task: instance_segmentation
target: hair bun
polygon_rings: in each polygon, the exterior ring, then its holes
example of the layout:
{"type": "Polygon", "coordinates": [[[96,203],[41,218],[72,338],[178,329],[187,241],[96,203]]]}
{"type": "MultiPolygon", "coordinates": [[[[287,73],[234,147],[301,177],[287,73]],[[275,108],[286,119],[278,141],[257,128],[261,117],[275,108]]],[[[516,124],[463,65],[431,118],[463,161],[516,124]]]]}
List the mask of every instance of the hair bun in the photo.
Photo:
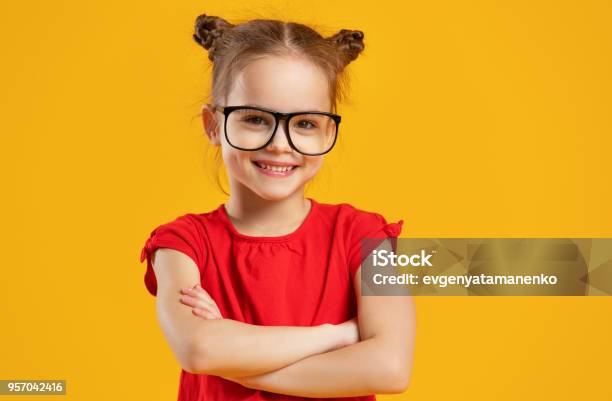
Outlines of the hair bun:
{"type": "Polygon", "coordinates": [[[222,18],[215,16],[210,16],[205,14],[201,14],[196,18],[195,25],[195,33],[193,34],[193,38],[196,42],[207,50],[210,61],[214,60],[214,55],[216,48],[217,39],[221,37],[226,29],[233,27],[232,24],[222,18]]]}
{"type": "Polygon", "coordinates": [[[358,56],[365,48],[363,41],[364,37],[364,33],[359,30],[351,30],[343,29],[334,35],[328,38],[346,57],[346,62],[347,64],[356,59],[358,56]]]}

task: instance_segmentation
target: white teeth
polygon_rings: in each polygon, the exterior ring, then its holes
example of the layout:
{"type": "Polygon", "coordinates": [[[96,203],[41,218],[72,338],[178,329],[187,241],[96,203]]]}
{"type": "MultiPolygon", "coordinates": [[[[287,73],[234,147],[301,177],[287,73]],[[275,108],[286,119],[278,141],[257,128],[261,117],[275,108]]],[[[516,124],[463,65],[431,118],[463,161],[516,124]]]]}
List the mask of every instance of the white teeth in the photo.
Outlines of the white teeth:
{"type": "Polygon", "coordinates": [[[295,166],[273,166],[262,164],[258,162],[255,163],[262,168],[270,170],[276,172],[285,172],[290,170],[295,166]]]}

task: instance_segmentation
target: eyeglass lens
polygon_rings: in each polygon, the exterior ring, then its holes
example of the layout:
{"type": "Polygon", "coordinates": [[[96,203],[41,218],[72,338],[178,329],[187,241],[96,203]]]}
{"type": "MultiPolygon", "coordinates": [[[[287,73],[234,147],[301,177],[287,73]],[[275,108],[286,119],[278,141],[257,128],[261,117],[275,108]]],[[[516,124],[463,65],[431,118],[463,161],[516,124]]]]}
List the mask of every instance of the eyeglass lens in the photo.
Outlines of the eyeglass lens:
{"type": "MultiPolygon", "coordinates": [[[[275,124],[275,118],[273,114],[264,111],[252,109],[236,109],[229,114],[226,127],[229,142],[234,146],[245,149],[256,149],[262,147],[270,138],[273,133],[275,124]]],[[[289,121],[289,135],[294,145],[300,152],[313,154],[326,152],[333,146],[337,129],[336,122],[329,116],[321,114],[312,114],[304,113],[292,117],[289,121]]],[[[280,121],[279,125],[284,124],[280,121]]]]}

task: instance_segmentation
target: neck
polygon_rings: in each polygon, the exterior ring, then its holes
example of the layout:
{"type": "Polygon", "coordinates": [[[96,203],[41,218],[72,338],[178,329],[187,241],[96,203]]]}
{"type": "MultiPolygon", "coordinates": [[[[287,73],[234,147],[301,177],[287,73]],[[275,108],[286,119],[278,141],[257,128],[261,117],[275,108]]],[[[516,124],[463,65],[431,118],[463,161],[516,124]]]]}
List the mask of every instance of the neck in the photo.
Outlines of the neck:
{"type": "Polygon", "coordinates": [[[310,201],[305,198],[303,187],[284,199],[270,200],[262,198],[247,188],[241,188],[232,188],[231,194],[225,206],[228,215],[237,230],[245,235],[260,236],[280,236],[288,234],[296,230],[306,218],[311,208],[310,201]]]}

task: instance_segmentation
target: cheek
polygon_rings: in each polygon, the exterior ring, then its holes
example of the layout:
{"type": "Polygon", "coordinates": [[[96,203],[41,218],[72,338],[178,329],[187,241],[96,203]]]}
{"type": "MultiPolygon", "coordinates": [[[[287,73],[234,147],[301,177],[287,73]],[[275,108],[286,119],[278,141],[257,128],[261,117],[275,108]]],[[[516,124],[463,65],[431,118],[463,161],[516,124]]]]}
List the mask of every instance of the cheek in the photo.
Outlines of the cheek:
{"type": "Polygon", "coordinates": [[[247,167],[246,163],[248,162],[248,155],[245,155],[244,152],[234,149],[228,146],[229,147],[224,147],[222,151],[223,161],[227,170],[229,174],[239,176],[243,174],[243,170],[247,167]]]}
{"type": "Polygon", "coordinates": [[[320,169],[322,166],[323,162],[323,158],[321,157],[313,157],[313,158],[305,160],[304,164],[306,175],[310,178],[314,177],[320,169]]]}

